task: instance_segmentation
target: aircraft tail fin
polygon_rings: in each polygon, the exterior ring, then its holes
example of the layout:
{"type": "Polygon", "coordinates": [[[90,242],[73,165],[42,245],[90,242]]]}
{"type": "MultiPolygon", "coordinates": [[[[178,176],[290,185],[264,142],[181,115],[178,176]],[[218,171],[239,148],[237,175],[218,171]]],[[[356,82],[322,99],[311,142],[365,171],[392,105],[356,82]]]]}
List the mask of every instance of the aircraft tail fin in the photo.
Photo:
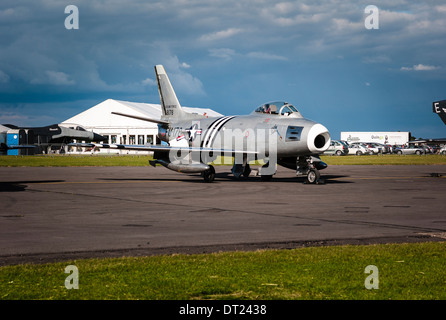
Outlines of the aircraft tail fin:
{"type": "Polygon", "coordinates": [[[170,119],[187,119],[189,114],[182,109],[178,99],[172,86],[165,70],[162,65],[156,65],[155,68],[161,104],[162,112],[163,117],[170,119]]]}

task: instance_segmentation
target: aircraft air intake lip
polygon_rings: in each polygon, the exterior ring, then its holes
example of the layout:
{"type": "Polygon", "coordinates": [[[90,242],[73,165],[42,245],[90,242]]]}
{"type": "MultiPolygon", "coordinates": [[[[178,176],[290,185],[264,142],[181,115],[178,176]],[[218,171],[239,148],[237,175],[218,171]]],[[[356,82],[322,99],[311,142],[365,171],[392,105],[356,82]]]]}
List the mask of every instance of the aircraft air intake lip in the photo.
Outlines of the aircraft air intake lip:
{"type": "Polygon", "coordinates": [[[309,151],[313,153],[322,153],[327,150],[330,145],[331,140],[330,135],[327,128],[320,124],[314,124],[310,129],[308,133],[307,144],[309,151]]]}

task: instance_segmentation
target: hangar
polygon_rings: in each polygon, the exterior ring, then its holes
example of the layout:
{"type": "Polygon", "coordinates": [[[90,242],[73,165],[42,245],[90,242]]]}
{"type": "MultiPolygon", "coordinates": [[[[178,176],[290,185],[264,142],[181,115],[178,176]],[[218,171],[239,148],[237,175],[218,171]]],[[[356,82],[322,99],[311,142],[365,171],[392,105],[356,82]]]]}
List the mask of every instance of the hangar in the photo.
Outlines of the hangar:
{"type": "MultiPolygon", "coordinates": [[[[105,137],[104,143],[116,144],[133,144],[137,145],[150,144],[161,144],[157,137],[158,129],[155,123],[138,120],[113,114],[110,112],[115,112],[148,118],[161,119],[161,108],[160,104],[155,104],[131,102],[111,99],[108,99],[64,121],[59,125],[72,128],[80,126],[89,131],[92,131],[105,137]]],[[[183,107],[184,110],[191,113],[203,114],[212,117],[223,116],[209,108],[197,108],[183,107]]],[[[105,153],[146,154],[148,151],[136,151],[109,149],[102,149],[98,152],[105,153]]],[[[90,151],[78,148],[67,151],[72,153],[76,153],[90,151]]]]}

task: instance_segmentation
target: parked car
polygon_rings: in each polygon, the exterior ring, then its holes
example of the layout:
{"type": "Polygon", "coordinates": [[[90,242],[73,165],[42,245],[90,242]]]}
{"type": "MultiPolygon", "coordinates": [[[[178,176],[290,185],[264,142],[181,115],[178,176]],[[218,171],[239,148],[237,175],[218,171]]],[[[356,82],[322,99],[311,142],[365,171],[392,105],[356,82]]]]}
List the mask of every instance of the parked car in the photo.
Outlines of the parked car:
{"type": "Polygon", "coordinates": [[[440,154],[445,155],[446,155],[446,146],[443,146],[439,151],[440,154]]]}
{"type": "Polygon", "coordinates": [[[435,154],[440,152],[438,151],[442,148],[438,145],[430,145],[428,146],[432,149],[432,153],[435,154]]]}
{"type": "Polygon", "coordinates": [[[348,145],[344,142],[336,140],[332,140],[330,144],[330,146],[324,153],[324,155],[338,155],[336,156],[346,155],[349,153],[349,149],[348,145]]]}
{"type": "Polygon", "coordinates": [[[359,144],[354,144],[350,145],[348,150],[349,150],[348,154],[361,155],[365,154],[369,154],[370,152],[366,145],[358,143],[359,144]]]}
{"type": "Polygon", "coordinates": [[[408,146],[396,148],[395,153],[399,154],[399,155],[403,154],[407,155],[408,154],[415,154],[420,155],[425,153],[423,148],[418,147],[411,145],[409,146],[408,146]]]}
{"type": "Polygon", "coordinates": [[[366,143],[368,149],[370,150],[371,154],[375,154],[382,153],[383,151],[383,147],[377,143],[366,143]]]}
{"type": "Polygon", "coordinates": [[[379,147],[377,148],[381,147],[382,149],[382,153],[386,154],[387,153],[391,153],[391,147],[388,145],[383,144],[379,143],[373,143],[379,147]]]}
{"type": "Polygon", "coordinates": [[[426,154],[429,153],[434,153],[434,151],[432,147],[428,145],[421,145],[420,147],[424,149],[424,151],[426,154]]]}

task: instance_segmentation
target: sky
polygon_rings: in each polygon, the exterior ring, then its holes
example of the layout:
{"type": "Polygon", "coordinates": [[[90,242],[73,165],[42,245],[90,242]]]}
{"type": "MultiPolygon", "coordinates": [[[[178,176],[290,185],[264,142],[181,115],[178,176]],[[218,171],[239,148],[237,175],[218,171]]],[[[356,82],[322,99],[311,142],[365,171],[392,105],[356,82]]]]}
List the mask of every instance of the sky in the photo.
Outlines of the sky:
{"type": "Polygon", "coordinates": [[[131,0],[125,1],[78,0],[1,0],[0,5],[0,124],[12,123],[21,126],[42,126],[61,122],[107,99],[160,104],[153,66],[163,64],[183,106],[209,108],[226,115],[246,115],[265,102],[280,100],[294,104],[304,117],[325,124],[334,139],[340,139],[340,131],[408,131],[417,138],[446,138],[446,126],[432,110],[432,102],[446,99],[446,1],[307,0],[303,1],[239,0],[131,0]],[[78,8],[78,29],[65,28],[74,24],[73,11],[64,11],[70,4],[78,8]],[[376,6],[372,12],[365,9],[370,5],[376,6]]]}

